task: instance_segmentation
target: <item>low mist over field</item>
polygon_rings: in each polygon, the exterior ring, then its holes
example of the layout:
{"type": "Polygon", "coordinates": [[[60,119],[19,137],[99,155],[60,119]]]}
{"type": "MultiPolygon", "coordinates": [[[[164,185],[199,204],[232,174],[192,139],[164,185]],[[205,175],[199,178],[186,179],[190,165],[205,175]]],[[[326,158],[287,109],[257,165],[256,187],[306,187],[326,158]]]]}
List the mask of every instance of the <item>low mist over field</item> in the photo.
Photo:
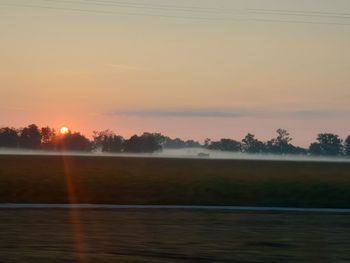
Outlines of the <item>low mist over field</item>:
{"type": "Polygon", "coordinates": [[[197,158],[219,159],[256,160],[279,160],[312,161],[339,161],[350,162],[350,158],[336,157],[309,156],[305,155],[288,155],[266,154],[255,154],[239,153],[218,151],[202,149],[203,148],[188,148],[186,149],[178,149],[172,150],[166,149],[161,153],[157,153],[150,155],[153,156],[161,157],[197,158]],[[200,156],[202,153],[207,154],[206,156],[200,156]]]}
{"type": "Polygon", "coordinates": [[[218,151],[199,148],[185,148],[183,149],[165,149],[161,152],[149,153],[114,153],[96,152],[88,153],[84,152],[64,151],[59,152],[51,151],[34,150],[8,149],[0,149],[0,155],[39,155],[63,156],[67,155],[72,156],[83,156],[106,157],[132,157],[161,158],[177,158],[200,159],[219,159],[226,160],[224,159],[241,160],[260,160],[283,161],[304,161],[327,162],[350,162],[350,159],[345,157],[331,157],[319,156],[297,155],[288,155],[266,154],[255,154],[239,153],[218,151]]]}

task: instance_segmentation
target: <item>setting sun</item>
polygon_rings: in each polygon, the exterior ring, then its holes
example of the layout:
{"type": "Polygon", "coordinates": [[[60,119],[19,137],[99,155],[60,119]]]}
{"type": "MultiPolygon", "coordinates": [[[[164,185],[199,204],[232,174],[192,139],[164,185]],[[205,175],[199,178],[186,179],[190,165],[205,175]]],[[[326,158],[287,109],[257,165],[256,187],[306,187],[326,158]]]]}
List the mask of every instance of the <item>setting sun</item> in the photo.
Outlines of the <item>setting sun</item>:
{"type": "Polygon", "coordinates": [[[60,134],[62,134],[63,135],[68,133],[69,132],[69,128],[66,126],[64,126],[60,128],[60,134]]]}

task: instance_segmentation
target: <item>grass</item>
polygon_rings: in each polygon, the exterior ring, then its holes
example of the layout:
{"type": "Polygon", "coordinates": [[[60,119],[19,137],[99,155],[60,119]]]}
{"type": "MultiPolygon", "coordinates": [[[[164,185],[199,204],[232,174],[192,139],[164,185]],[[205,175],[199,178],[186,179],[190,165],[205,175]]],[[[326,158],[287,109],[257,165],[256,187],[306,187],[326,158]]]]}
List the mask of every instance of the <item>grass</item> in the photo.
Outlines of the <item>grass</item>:
{"type": "Polygon", "coordinates": [[[60,262],[101,263],[124,262],[278,262],[350,262],[350,239],[348,234],[350,229],[350,216],[346,215],[237,213],[191,211],[173,211],[155,210],[151,213],[145,210],[86,210],[76,211],[73,218],[70,210],[54,210],[50,209],[36,210],[0,210],[0,248],[1,262],[51,263],[60,262]]]}
{"type": "Polygon", "coordinates": [[[39,156],[2,155],[0,159],[0,203],[67,203],[71,202],[82,203],[132,204],[227,205],[278,206],[346,208],[350,208],[350,163],[329,163],[278,161],[185,159],[139,158],[117,157],[39,156]]]}

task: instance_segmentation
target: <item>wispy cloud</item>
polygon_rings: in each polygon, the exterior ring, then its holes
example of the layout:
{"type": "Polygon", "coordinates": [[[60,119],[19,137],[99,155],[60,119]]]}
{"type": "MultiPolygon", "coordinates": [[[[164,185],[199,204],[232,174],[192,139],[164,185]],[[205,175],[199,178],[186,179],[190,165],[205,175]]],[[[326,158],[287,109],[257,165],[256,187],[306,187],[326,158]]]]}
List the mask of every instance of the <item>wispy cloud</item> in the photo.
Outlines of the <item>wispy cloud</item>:
{"type": "Polygon", "coordinates": [[[209,109],[205,108],[199,109],[192,109],[181,108],[177,109],[162,109],[126,111],[113,111],[106,114],[112,116],[119,116],[140,117],[149,118],[153,117],[164,118],[174,118],[178,117],[185,118],[232,118],[255,117],[264,117],[268,118],[273,117],[310,118],[327,118],[343,116],[347,116],[350,112],[350,111],[316,110],[285,111],[271,111],[252,109],[254,110],[240,109],[209,109]]]}
{"type": "Polygon", "coordinates": [[[199,117],[203,118],[214,117],[227,118],[238,117],[242,117],[246,115],[246,113],[239,111],[225,111],[219,110],[197,109],[193,110],[187,109],[171,109],[173,110],[165,109],[160,109],[156,110],[152,110],[130,111],[117,111],[109,113],[109,115],[122,115],[126,116],[145,117],[199,117]]]}

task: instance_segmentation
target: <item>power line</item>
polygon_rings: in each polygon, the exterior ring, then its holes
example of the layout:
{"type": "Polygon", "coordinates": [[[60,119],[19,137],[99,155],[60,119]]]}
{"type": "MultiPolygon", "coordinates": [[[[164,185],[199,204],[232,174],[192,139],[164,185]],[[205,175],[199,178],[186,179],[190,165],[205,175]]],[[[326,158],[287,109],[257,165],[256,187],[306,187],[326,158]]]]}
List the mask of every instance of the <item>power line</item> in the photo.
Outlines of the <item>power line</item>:
{"type": "Polygon", "coordinates": [[[67,0],[41,0],[47,2],[61,3],[78,4],[91,6],[101,6],[114,7],[129,8],[140,9],[153,10],[162,11],[177,12],[179,11],[189,13],[195,13],[216,14],[221,14],[226,13],[230,14],[232,12],[223,10],[222,11],[212,10],[206,10],[190,8],[176,7],[178,8],[152,5],[151,6],[143,5],[128,4],[112,2],[100,1],[93,0],[88,2],[79,2],[67,0]]]}
{"type": "Polygon", "coordinates": [[[212,7],[191,6],[184,6],[174,5],[154,4],[145,4],[133,2],[114,1],[110,0],[86,0],[84,1],[93,2],[113,3],[132,5],[135,6],[142,6],[157,7],[161,7],[175,9],[173,8],[178,9],[178,8],[183,9],[187,9],[199,10],[216,11],[225,12],[228,10],[227,9],[212,7]]]}
{"type": "Polygon", "coordinates": [[[311,17],[324,18],[343,19],[350,19],[350,15],[348,16],[335,15],[321,14],[303,13],[297,13],[283,12],[279,12],[261,11],[249,11],[249,13],[265,15],[281,16],[298,17],[311,17]]]}
{"type": "Polygon", "coordinates": [[[95,0],[85,0],[86,2],[80,2],[68,0],[41,0],[43,1],[50,2],[78,4],[89,5],[93,5],[125,7],[135,8],[139,9],[162,10],[175,11],[211,13],[218,14],[242,14],[242,13],[270,15],[293,16],[311,17],[330,18],[339,18],[350,19],[350,13],[321,12],[287,10],[267,9],[228,9],[208,8],[183,6],[167,5],[158,5],[152,4],[148,5],[137,3],[129,3],[117,1],[95,0]]]}
{"type": "Polygon", "coordinates": [[[304,14],[300,14],[288,13],[284,13],[266,12],[248,12],[251,13],[255,14],[270,15],[286,16],[303,17],[310,17],[327,18],[346,19],[350,19],[350,16],[340,16],[326,15],[322,15],[304,14]]]}
{"type": "Polygon", "coordinates": [[[88,13],[110,14],[115,14],[133,16],[146,16],[151,17],[172,18],[186,19],[193,20],[207,20],[211,21],[224,20],[219,18],[199,17],[188,16],[170,15],[155,14],[145,13],[138,13],[124,12],[114,11],[94,10],[84,9],[72,8],[49,6],[36,5],[16,4],[8,4],[0,3],[0,5],[5,6],[21,7],[30,8],[48,9],[55,10],[70,11],[88,13]]]}
{"type": "Polygon", "coordinates": [[[350,13],[336,12],[330,12],[312,11],[293,10],[274,9],[254,9],[250,8],[246,10],[252,11],[256,11],[271,12],[277,13],[276,12],[288,13],[299,14],[312,14],[325,15],[344,16],[350,16],[350,13]]]}
{"type": "MultiPolygon", "coordinates": [[[[89,2],[106,3],[117,3],[121,5],[127,5],[131,7],[143,8],[154,7],[158,7],[156,8],[162,7],[166,9],[166,10],[170,9],[170,10],[174,11],[174,8],[185,11],[193,11],[197,12],[200,10],[205,10],[209,12],[220,13],[226,13],[230,14],[235,13],[241,13],[264,14],[271,15],[302,16],[333,18],[343,18],[347,19],[350,18],[350,13],[329,12],[313,11],[284,10],[280,9],[255,9],[251,8],[243,9],[227,9],[211,7],[207,7],[183,6],[174,5],[146,4],[148,5],[132,2],[133,3],[127,2],[129,3],[119,1],[105,0],[84,0],[89,2]]],[[[49,1],[58,1],[56,0],[46,0],[49,1]]]]}
{"type": "MultiPolygon", "coordinates": [[[[249,17],[247,18],[234,18],[233,16],[238,14],[232,14],[232,16],[223,18],[219,17],[209,17],[182,15],[178,15],[147,13],[138,13],[119,11],[113,11],[97,10],[74,8],[64,7],[50,6],[36,5],[16,4],[12,4],[0,3],[0,5],[7,6],[21,7],[30,8],[35,8],[56,10],[67,11],[80,12],[89,13],[110,14],[114,14],[132,16],[160,17],[163,18],[186,19],[191,20],[214,21],[257,21],[266,22],[285,23],[308,24],[334,25],[343,26],[349,26],[350,24],[346,23],[327,21],[314,21],[296,20],[292,20],[270,19],[249,17]]],[[[245,9],[248,11],[256,10],[261,11],[266,11],[269,9],[245,9]]],[[[53,0],[45,0],[43,1],[58,2],[68,2],[68,0],[57,1],[53,0]]],[[[74,2],[74,4],[80,4],[82,3],[74,2]]],[[[292,12],[294,11],[289,11],[285,10],[285,12],[292,12]]],[[[272,10],[278,12],[278,10],[272,10]]],[[[322,13],[320,12],[314,12],[317,13],[322,13]]]]}
{"type": "Polygon", "coordinates": [[[350,23],[346,23],[330,22],[311,21],[307,21],[303,20],[304,21],[296,20],[287,20],[273,19],[255,18],[250,18],[249,20],[254,21],[269,22],[276,23],[280,23],[299,24],[306,24],[323,25],[327,25],[346,26],[350,26],[350,23]]]}

